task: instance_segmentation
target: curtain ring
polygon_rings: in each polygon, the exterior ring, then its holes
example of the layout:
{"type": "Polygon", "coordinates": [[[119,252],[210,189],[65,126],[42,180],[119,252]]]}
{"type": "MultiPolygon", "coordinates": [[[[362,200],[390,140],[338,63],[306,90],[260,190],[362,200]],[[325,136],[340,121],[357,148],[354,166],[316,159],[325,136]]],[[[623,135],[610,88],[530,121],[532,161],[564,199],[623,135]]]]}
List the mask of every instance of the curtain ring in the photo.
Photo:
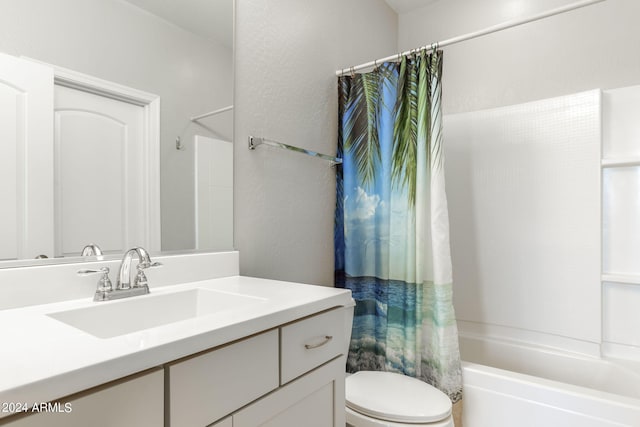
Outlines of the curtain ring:
{"type": "Polygon", "coordinates": [[[377,63],[377,59],[375,59],[374,62],[374,69],[377,69],[378,67],[377,63]]]}
{"type": "Polygon", "coordinates": [[[350,73],[352,78],[355,77],[355,73],[354,66],[351,66],[350,69],[350,73]]]}

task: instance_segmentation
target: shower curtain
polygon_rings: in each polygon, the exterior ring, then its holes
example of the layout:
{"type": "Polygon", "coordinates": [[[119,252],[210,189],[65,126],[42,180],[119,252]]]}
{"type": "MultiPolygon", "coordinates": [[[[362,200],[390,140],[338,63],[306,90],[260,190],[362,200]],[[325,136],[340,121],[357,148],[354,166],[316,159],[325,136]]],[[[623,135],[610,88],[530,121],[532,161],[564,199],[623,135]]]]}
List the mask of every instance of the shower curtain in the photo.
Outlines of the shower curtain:
{"type": "Polygon", "coordinates": [[[338,155],[343,158],[343,165],[337,169],[337,197],[335,227],[335,286],[351,289],[356,303],[352,336],[347,364],[347,371],[376,370],[397,372],[424,380],[443,391],[456,403],[462,398],[462,385],[457,330],[452,302],[452,277],[450,256],[448,212],[444,185],[443,152],[441,144],[442,117],[440,104],[441,90],[442,52],[428,53],[423,51],[396,62],[385,63],[368,73],[339,77],[339,132],[338,155]]]}

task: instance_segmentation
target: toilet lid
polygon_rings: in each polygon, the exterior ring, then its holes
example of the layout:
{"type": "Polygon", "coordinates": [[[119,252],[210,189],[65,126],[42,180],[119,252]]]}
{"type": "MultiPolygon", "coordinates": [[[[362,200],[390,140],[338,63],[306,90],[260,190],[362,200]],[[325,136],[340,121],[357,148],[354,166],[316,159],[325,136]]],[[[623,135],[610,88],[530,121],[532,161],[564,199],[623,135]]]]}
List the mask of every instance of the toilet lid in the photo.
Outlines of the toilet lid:
{"type": "Polygon", "coordinates": [[[448,396],[439,390],[419,380],[400,374],[387,372],[361,371],[346,377],[346,405],[353,410],[367,416],[387,421],[410,423],[428,423],[442,420],[451,414],[452,405],[448,396]]]}

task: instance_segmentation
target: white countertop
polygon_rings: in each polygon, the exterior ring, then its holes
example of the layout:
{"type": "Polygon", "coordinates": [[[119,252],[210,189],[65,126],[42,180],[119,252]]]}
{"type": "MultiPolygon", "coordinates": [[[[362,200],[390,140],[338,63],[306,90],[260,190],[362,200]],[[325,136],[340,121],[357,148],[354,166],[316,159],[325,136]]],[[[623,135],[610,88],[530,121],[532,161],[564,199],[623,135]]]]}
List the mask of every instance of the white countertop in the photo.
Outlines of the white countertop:
{"type": "MultiPolygon", "coordinates": [[[[151,296],[197,288],[209,289],[264,298],[264,302],[257,305],[189,319],[107,339],[99,338],[51,318],[47,314],[100,304],[117,304],[127,299],[107,302],[95,302],[88,298],[0,311],[1,338],[0,363],[0,402],[40,403],[56,399],[220,345],[272,328],[333,307],[351,305],[351,291],[341,289],[238,276],[234,276],[151,289],[151,296]]],[[[0,413],[0,417],[11,415],[0,413]]]]}

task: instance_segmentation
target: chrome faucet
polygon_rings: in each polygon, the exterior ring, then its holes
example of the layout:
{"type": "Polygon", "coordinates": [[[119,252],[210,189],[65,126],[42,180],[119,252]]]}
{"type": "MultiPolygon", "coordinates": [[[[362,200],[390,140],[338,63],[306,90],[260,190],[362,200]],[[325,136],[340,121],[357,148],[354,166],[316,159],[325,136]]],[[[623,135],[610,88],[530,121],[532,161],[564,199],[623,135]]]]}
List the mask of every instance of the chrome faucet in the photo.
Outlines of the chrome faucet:
{"type": "Polygon", "coordinates": [[[100,256],[104,254],[98,245],[93,243],[90,243],[84,247],[81,253],[82,258],[83,257],[94,256],[100,256]]]}
{"type": "Polygon", "coordinates": [[[143,270],[148,268],[162,265],[161,263],[155,262],[152,263],[148,253],[143,247],[135,247],[126,252],[122,260],[116,284],[116,290],[125,290],[139,288],[147,289],[145,293],[149,293],[147,279],[143,270]],[[137,274],[131,284],[131,264],[135,253],[138,257],[137,274]]]}
{"type": "Polygon", "coordinates": [[[94,297],[94,301],[105,301],[147,294],[149,293],[148,282],[143,270],[152,267],[163,265],[158,262],[152,262],[147,251],[140,247],[129,249],[125,254],[120,267],[115,289],[112,286],[109,277],[109,268],[105,267],[98,270],[87,269],[78,271],[78,275],[84,275],[98,273],[102,275],[98,282],[98,286],[94,297]],[[137,254],[138,258],[137,273],[132,282],[131,277],[131,265],[135,254],[137,254]]]}

